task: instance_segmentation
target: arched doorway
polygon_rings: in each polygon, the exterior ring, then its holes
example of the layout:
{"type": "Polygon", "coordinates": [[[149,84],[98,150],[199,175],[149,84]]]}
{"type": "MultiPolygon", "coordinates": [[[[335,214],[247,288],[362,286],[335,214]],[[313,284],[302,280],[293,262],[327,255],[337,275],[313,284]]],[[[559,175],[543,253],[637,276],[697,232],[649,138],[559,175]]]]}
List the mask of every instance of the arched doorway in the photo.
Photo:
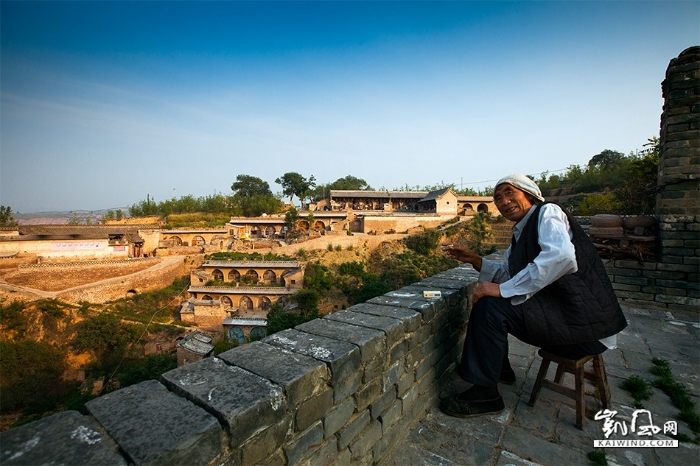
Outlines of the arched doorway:
{"type": "Polygon", "coordinates": [[[228,339],[232,341],[236,341],[241,344],[245,343],[245,336],[243,330],[239,327],[233,327],[229,329],[228,334],[228,339]]]}
{"type": "Polygon", "coordinates": [[[181,246],[182,244],[183,243],[181,238],[177,236],[174,236],[169,239],[172,243],[173,245],[177,246],[181,246]]]}
{"type": "Polygon", "coordinates": [[[309,230],[310,226],[309,222],[306,220],[299,220],[297,223],[297,228],[301,230],[309,230]]]}
{"type": "Polygon", "coordinates": [[[246,281],[249,283],[255,284],[258,282],[259,278],[257,271],[251,269],[246,272],[246,281]]]}
{"type": "Polygon", "coordinates": [[[201,236],[194,236],[192,240],[192,246],[204,246],[206,243],[205,239],[201,236]]]}
{"type": "Polygon", "coordinates": [[[261,311],[267,312],[270,310],[271,304],[271,300],[264,296],[262,297],[261,297],[258,303],[258,310],[261,311]]]}
{"type": "Polygon", "coordinates": [[[212,273],[213,280],[220,282],[223,282],[224,280],[224,275],[222,271],[218,269],[215,269],[212,273]]]}
{"type": "Polygon", "coordinates": [[[253,327],[250,331],[249,336],[249,340],[252,341],[260,340],[266,336],[266,334],[265,330],[261,327],[253,327]]]}
{"type": "Polygon", "coordinates": [[[269,236],[267,237],[272,237],[276,232],[276,230],[274,226],[267,226],[265,229],[265,235],[269,236]]]}
{"type": "Polygon", "coordinates": [[[266,270],[263,275],[263,283],[268,284],[275,284],[277,280],[277,277],[275,272],[271,270],[266,270]]]}
{"type": "Polygon", "coordinates": [[[228,308],[234,307],[233,306],[233,304],[231,298],[227,296],[223,296],[222,298],[221,296],[221,302],[228,308]]]}
{"type": "Polygon", "coordinates": [[[325,225],[322,221],[318,220],[317,219],[314,223],[313,228],[317,230],[325,230],[325,225]]]}
{"type": "Polygon", "coordinates": [[[253,310],[253,304],[252,300],[248,297],[247,296],[243,296],[240,300],[239,305],[239,310],[243,312],[252,312],[253,310]]]}
{"type": "Polygon", "coordinates": [[[478,212],[483,213],[488,213],[488,207],[486,204],[482,203],[480,204],[479,204],[477,208],[478,212]]]}
{"type": "Polygon", "coordinates": [[[213,301],[212,297],[208,295],[204,295],[202,298],[202,300],[211,301],[213,301]]]}
{"type": "Polygon", "coordinates": [[[228,280],[231,281],[236,282],[240,282],[241,279],[241,275],[240,274],[237,270],[233,269],[235,270],[231,270],[228,275],[228,280]]]}

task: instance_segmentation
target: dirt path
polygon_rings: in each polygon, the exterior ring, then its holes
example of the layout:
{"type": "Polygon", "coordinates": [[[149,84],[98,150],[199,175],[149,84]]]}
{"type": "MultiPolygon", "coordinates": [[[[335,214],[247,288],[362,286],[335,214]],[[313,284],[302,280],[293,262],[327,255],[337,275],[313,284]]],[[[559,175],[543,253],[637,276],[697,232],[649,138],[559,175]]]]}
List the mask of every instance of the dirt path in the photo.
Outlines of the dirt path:
{"type": "Polygon", "coordinates": [[[4,282],[0,282],[0,297],[7,296],[20,297],[24,295],[31,299],[54,299],[63,294],[77,291],[93,287],[97,285],[107,285],[128,279],[137,277],[142,274],[148,273],[168,267],[177,262],[182,262],[184,256],[166,256],[150,267],[129,274],[114,276],[55,291],[45,291],[32,288],[25,286],[15,285],[4,282]]]}

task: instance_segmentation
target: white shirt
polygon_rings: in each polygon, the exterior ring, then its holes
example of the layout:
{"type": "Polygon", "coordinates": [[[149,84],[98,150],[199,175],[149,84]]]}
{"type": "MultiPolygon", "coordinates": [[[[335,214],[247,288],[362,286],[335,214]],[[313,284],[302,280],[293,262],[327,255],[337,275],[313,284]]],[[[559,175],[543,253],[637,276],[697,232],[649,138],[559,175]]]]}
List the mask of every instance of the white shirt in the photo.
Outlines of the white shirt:
{"type": "MultiPolygon", "coordinates": [[[[538,222],[538,240],[541,250],[537,257],[518,273],[511,277],[508,268],[508,260],[511,253],[511,246],[504,253],[505,262],[495,262],[483,258],[479,281],[487,281],[500,284],[501,297],[510,298],[513,305],[522,304],[539,291],[565,275],[576,272],[578,268],[576,260],[575,248],[572,242],[573,236],[566,214],[557,204],[544,204],[540,210],[538,222]]],[[[513,228],[514,238],[518,241],[526,224],[535,210],[535,205],[527,213],[513,228]]],[[[607,348],[616,348],[616,335],[600,340],[607,348]]]]}

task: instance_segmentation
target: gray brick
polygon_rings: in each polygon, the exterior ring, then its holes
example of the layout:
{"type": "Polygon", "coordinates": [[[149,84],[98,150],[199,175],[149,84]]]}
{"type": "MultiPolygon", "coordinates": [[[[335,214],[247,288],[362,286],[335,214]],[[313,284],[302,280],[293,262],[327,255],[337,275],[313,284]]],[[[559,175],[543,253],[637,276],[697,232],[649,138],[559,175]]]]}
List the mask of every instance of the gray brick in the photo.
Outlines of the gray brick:
{"type": "Polygon", "coordinates": [[[397,394],[396,387],[392,387],[392,389],[387,391],[382,395],[374,402],[369,406],[370,412],[372,419],[377,419],[381,413],[383,411],[389,406],[397,400],[397,394]]]}
{"type": "Polygon", "coordinates": [[[402,397],[406,392],[414,383],[415,379],[414,371],[409,371],[401,377],[397,383],[397,396],[402,397]]]}
{"type": "Polygon", "coordinates": [[[131,461],[137,465],[176,464],[205,464],[212,460],[222,451],[222,430],[216,418],[191,402],[170,392],[157,381],[146,381],[102,396],[86,403],[85,407],[97,420],[118,444],[131,461]]]}
{"type": "MultiPolygon", "coordinates": [[[[406,330],[404,322],[398,319],[359,312],[354,311],[355,306],[345,310],[328,314],[324,319],[336,321],[377,330],[384,332],[386,336],[386,343],[387,347],[392,347],[405,336],[406,330]]],[[[366,306],[373,306],[369,304],[366,306]]]]}
{"type": "Polygon", "coordinates": [[[360,361],[360,349],[355,345],[348,342],[289,329],[272,335],[261,340],[265,343],[277,346],[312,357],[326,363],[331,371],[331,384],[334,388],[335,404],[354,394],[361,382],[360,361]]]}
{"type": "Polygon", "coordinates": [[[366,364],[362,373],[362,383],[366,384],[382,376],[388,364],[388,363],[382,354],[382,357],[378,357],[370,361],[366,364]]]}
{"type": "Polygon", "coordinates": [[[419,389],[417,385],[413,385],[401,398],[402,404],[402,412],[409,411],[415,403],[418,398],[419,394],[419,389]]]}
{"type": "Polygon", "coordinates": [[[361,432],[357,439],[350,444],[349,447],[353,459],[361,458],[367,454],[382,436],[382,431],[381,424],[377,421],[371,421],[365,430],[361,432]]]}
{"type": "Polygon", "coordinates": [[[389,364],[392,364],[404,358],[409,350],[410,341],[414,334],[408,334],[406,339],[400,342],[396,345],[390,350],[390,357],[389,364]]]}
{"type": "Polygon", "coordinates": [[[421,314],[422,320],[424,322],[429,322],[440,312],[445,309],[445,304],[442,300],[430,302],[424,301],[419,301],[414,299],[396,296],[388,294],[369,299],[367,303],[382,305],[387,306],[392,306],[415,311],[421,314]]]}
{"type": "Polygon", "coordinates": [[[335,437],[327,439],[311,456],[302,463],[303,466],[332,465],[330,464],[337,465],[338,449],[338,444],[337,440],[335,437]]]}
{"type": "Polygon", "coordinates": [[[614,282],[616,283],[612,283],[612,286],[615,291],[623,291],[638,292],[641,290],[641,286],[619,284],[619,283],[614,282]]]}
{"type": "Polygon", "coordinates": [[[295,353],[279,347],[270,345],[257,341],[233,349],[220,354],[218,357],[230,364],[240,367],[269,380],[283,387],[291,405],[296,406],[303,400],[320,392],[326,387],[330,379],[328,369],[325,363],[312,358],[295,353]]]}
{"type": "Polygon", "coordinates": [[[404,332],[413,332],[421,325],[422,317],[420,313],[414,310],[401,308],[393,306],[388,306],[369,303],[363,303],[352,306],[349,310],[356,312],[372,315],[391,318],[399,320],[404,324],[404,332]]]}
{"type": "Polygon", "coordinates": [[[615,283],[630,285],[638,285],[640,286],[653,285],[655,280],[646,278],[638,277],[616,277],[615,283]]]}
{"type": "Polygon", "coordinates": [[[378,399],[382,392],[382,382],[381,377],[377,377],[376,379],[363,386],[356,392],[354,396],[356,404],[356,409],[359,411],[363,410],[378,399]]]}
{"type": "Polygon", "coordinates": [[[5,431],[0,433],[0,464],[10,466],[47,464],[49,459],[52,464],[62,465],[89,466],[98,464],[108,466],[126,466],[127,462],[118,452],[118,448],[116,444],[93,418],[80,415],[77,411],[67,411],[5,431]]]}
{"type": "Polygon", "coordinates": [[[364,410],[356,415],[344,428],[339,431],[338,440],[338,446],[341,450],[347,447],[364,428],[369,424],[371,417],[368,410],[364,410]]]}
{"type": "Polygon", "coordinates": [[[163,383],[176,393],[181,394],[213,414],[228,427],[231,437],[232,448],[236,448],[258,430],[268,427],[282,421],[287,416],[286,411],[287,403],[282,388],[263,378],[238,367],[228,365],[219,358],[207,358],[195,363],[185,365],[163,374],[162,379],[163,383]]]}
{"type": "Polygon", "coordinates": [[[319,450],[323,442],[324,435],[324,431],[321,421],[312,426],[305,432],[304,432],[287,445],[283,447],[287,460],[288,464],[296,464],[306,457],[319,450]]]}
{"type": "Polygon", "coordinates": [[[271,426],[257,433],[240,447],[241,457],[241,464],[259,464],[269,456],[273,454],[284,441],[288,432],[291,427],[291,419],[287,418],[276,424],[271,426]]]}
{"type": "Polygon", "coordinates": [[[308,333],[348,342],[354,344],[360,348],[361,362],[364,363],[384,353],[386,349],[386,336],[383,332],[365,327],[353,325],[327,319],[316,319],[300,325],[295,329],[308,333]]]}
{"type": "Polygon", "coordinates": [[[326,438],[335,434],[340,428],[344,426],[351,417],[355,410],[355,404],[353,399],[347,399],[332,409],[327,415],[324,420],[324,435],[326,438]]]}
{"type": "Polygon", "coordinates": [[[382,391],[384,392],[388,390],[395,385],[399,378],[404,372],[404,366],[403,362],[397,362],[387,369],[383,375],[383,384],[382,391]]]}
{"type": "Polygon", "coordinates": [[[392,404],[383,411],[378,418],[382,425],[383,432],[386,432],[390,428],[401,418],[402,414],[402,404],[401,400],[394,400],[392,404]]]}
{"type": "Polygon", "coordinates": [[[303,430],[309,427],[315,422],[323,419],[333,406],[333,390],[326,388],[320,393],[304,402],[298,407],[295,418],[296,424],[296,430],[303,430]]]}

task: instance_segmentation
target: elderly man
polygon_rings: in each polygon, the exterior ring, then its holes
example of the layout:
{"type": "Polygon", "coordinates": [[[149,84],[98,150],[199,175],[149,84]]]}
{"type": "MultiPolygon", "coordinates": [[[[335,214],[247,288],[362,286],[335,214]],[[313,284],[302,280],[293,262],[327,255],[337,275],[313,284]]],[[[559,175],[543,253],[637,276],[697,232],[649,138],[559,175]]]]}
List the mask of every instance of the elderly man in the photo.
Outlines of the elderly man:
{"type": "Polygon", "coordinates": [[[473,303],[458,375],[474,385],[460,395],[442,400],[441,409],[450,416],[465,417],[498,412],[505,408],[497,383],[515,383],[515,376],[508,359],[508,333],[528,343],[565,357],[576,358],[600,353],[616,345],[616,334],[626,326],[626,321],[594,245],[570,214],[556,204],[545,203],[538,186],[526,176],[517,174],[500,179],[494,188],[494,203],[505,218],[514,222],[512,243],[505,253],[503,263],[488,261],[468,249],[453,245],[442,246],[448,255],[460,261],[472,264],[480,273],[480,281],[473,295],[473,303]]]}

